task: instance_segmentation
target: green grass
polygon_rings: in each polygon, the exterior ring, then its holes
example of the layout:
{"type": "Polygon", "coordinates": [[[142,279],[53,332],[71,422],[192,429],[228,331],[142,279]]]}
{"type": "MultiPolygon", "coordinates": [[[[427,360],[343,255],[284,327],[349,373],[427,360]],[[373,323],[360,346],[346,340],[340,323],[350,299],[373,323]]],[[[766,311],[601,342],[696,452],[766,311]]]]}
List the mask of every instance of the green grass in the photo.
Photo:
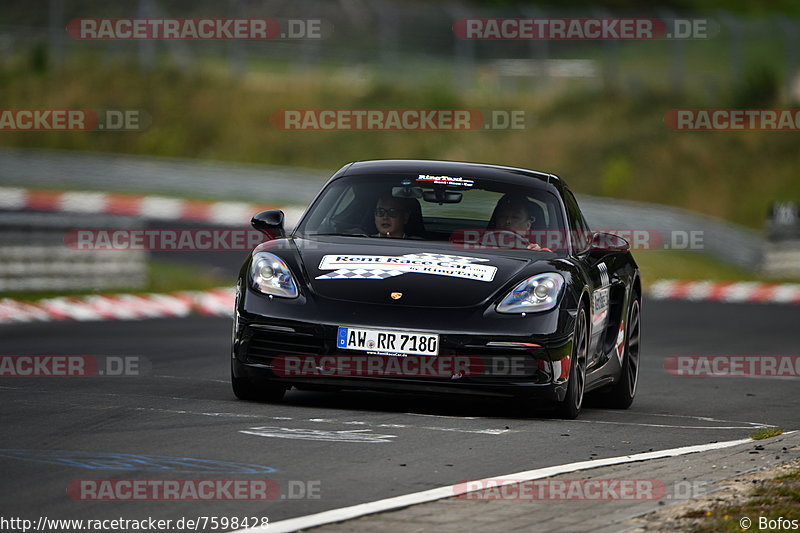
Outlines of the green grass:
{"type": "Polygon", "coordinates": [[[168,262],[161,260],[151,261],[149,267],[150,281],[147,292],[170,292],[184,290],[203,290],[227,286],[233,287],[236,283],[235,274],[227,275],[217,269],[210,269],[206,266],[191,267],[184,264],[168,262]]]}
{"type": "Polygon", "coordinates": [[[200,268],[191,267],[183,264],[157,260],[151,260],[148,265],[148,274],[149,282],[144,288],[136,289],[112,289],[73,291],[20,291],[0,292],[0,299],[7,298],[30,302],[47,298],[70,296],[84,296],[96,294],[123,293],[164,293],[194,290],[202,290],[235,285],[235,280],[233,276],[228,276],[204,266],[200,268]]]}
{"type": "Polygon", "coordinates": [[[800,198],[800,157],[795,133],[744,132],[728,133],[675,133],[663,125],[664,113],[672,108],[712,106],[723,107],[746,94],[753,106],[768,105],[776,96],[747,84],[729,89],[730,95],[710,99],[698,93],[679,97],[648,89],[632,96],[559,86],[553,91],[503,90],[498,80],[486,73],[464,92],[455,92],[449,74],[417,84],[399,80],[389,83],[370,73],[358,79],[335,67],[299,72],[267,62],[238,80],[229,79],[224,69],[210,67],[186,74],[164,66],[142,74],[134,64],[106,64],[89,55],[58,70],[34,71],[24,60],[8,61],[0,69],[0,90],[5,108],[38,108],[143,109],[153,118],[153,125],[144,132],[3,132],[0,144],[11,146],[87,150],[311,167],[333,171],[348,161],[375,158],[422,158],[479,161],[540,169],[561,175],[576,192],[676,205],[760,229],[770,201],[800,198]],[[281,131],[270,124],[270,116],[280,109],[412,108],[525,110],[528,117],[528,129],[508,131],[414,132],[281,131]]]}
{"type": "Polygon", "coordinates": [[[634,258],[639,266],[644,286],[661,279],[730,281],[735,280],[752,280],[754,275],[750,272],[721,262],[710,256],[701,252],[683,251],[640,251],[634,253],[634,258]]]}
{"type": "Polygon", "coordinates": [[[765,427],[757,430],[750,435],[753,440],[762,440],[768,438],[774,437],[782,434],[783,430],[778,427],[765,427]]]}
{"type": "Polygon", "coordinates": [[[764,517],[768,520],[777,520],[800,521],[800,469],[795,469],[792,473],[763,481],[751,491],[746,500],[738,504],[723,506],[706,510],[699,509],[690,511],[683,516],[690,518],[702,518],[702,523],[693,529],[691,533],[706,533],[739,532],[745,531],[740,527],[740,519],[747,516],[751,521],[750,531],[764,531],[768,529],[759,529],[758,524],[759,517],[764,517]]]}
{"type": "Polygon", "coordinates": [[[640,269],[643,284],[646,290],[653,282],[661,279],[684,280],[733,281],[791,282],[800,282],[800,280],[783,278],[779,280],[766,277],[754,272],[724,263],[709,255],[698,251],[680,251],[645,250],[633,252],[634,257],[640,269]]]}

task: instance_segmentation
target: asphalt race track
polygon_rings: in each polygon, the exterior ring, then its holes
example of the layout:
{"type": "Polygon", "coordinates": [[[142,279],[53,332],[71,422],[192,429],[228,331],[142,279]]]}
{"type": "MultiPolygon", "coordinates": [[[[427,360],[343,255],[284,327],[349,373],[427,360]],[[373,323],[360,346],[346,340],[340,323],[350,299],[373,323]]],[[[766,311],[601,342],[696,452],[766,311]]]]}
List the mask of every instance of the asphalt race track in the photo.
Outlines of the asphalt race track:
{"type": "Polygon", "coordinates": [[[773,425],[796,430],[800,401],[796,379],[779,379],[671,377],[663,370],[663,358],[672,355],[794,355],[798,353],[800,306],[644,301],[642,376],[636,401],[629,411],[614,411],[589,405],[575,422],[553,419],[544,412],[529,413],[507,402],[358,392],[332,393],[291,391],[281,405],[246,403],[235,399],[228,384],[230,319],[199,317],[98,323],[62,322],[0,326],[3,355],[59,355],[140,356],[150,362],[149,372],[140,377],[8,378],[0,379],[0,406],[4,430],[0,436],[0,499],[3,517],[95,518],[268,517],[270,522],[474,479],[572,462],[748,437],[754,426],[773,425]],[[160,479],[275,480],[281,492],[268,502],[226,501],[82,501],[66,491],[72,481],[160,479]]]}

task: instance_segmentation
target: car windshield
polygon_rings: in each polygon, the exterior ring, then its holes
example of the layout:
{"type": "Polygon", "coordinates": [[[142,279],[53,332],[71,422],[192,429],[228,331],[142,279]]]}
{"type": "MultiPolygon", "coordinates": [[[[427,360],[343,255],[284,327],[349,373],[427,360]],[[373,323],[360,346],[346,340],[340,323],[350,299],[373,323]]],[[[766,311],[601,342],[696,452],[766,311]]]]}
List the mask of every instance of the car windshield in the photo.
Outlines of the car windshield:
{"type": "Polygon", "coordinates": [[[364,175],[346,176],[336,180],[325,189],[295,232],[295,236],[334,235],[368,238],[383,238],[388,237],[428,241],[448,241],[452,243],[480,243],[489,247],[535,249],[535,242],[541,240],[542,233],[563,235],[564,224],[560,204],[554,194],[538,186],[527,187],[495,180],[454,176],[384,174],[376,176],[364,175]]]}

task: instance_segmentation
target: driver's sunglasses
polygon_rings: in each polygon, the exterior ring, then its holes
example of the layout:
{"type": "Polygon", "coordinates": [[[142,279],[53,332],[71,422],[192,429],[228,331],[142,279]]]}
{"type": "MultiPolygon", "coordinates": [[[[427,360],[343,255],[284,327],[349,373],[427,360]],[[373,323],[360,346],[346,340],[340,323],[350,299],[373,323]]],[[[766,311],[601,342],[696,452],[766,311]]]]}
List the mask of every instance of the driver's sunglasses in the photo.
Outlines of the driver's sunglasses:
{"type": "Polygon", "coordinates": [[[376,217],[384,217],[388,215],[389,217],[394,218],[399,217],[402,212],[400,209],[395,208],[391,208],[387,209],[381,207],[377,207],[374,212],[376,217]]]}

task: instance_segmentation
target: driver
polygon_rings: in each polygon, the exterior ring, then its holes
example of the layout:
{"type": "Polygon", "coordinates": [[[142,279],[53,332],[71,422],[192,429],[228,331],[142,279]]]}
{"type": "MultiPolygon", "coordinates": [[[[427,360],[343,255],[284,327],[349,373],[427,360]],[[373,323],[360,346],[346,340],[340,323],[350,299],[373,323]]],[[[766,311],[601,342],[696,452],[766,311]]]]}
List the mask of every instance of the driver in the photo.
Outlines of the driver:
{"type": "MultiPolygon", "coordinates": [[[[523,197],[505,194],[498,202],[495,208],[493,216],[489,226],[492,229],[502,231],[509,231],[520,234],[524,237],[532,228],[535,218],[531,211],[530,202],[523,197]]],[[[529,243],[526,249],[535,250],[552,251],[547,248],[542,248],[538,243],[529,243]]]]}
{"type": "Polygon", "coordinates": [[[374,213],[374,223],[379,233],[373,236],[395,238],[406,238],[405,228],[410,216],[410,212],[406,200],[386,195],[379,198],[376,205],[374,213]]]}

